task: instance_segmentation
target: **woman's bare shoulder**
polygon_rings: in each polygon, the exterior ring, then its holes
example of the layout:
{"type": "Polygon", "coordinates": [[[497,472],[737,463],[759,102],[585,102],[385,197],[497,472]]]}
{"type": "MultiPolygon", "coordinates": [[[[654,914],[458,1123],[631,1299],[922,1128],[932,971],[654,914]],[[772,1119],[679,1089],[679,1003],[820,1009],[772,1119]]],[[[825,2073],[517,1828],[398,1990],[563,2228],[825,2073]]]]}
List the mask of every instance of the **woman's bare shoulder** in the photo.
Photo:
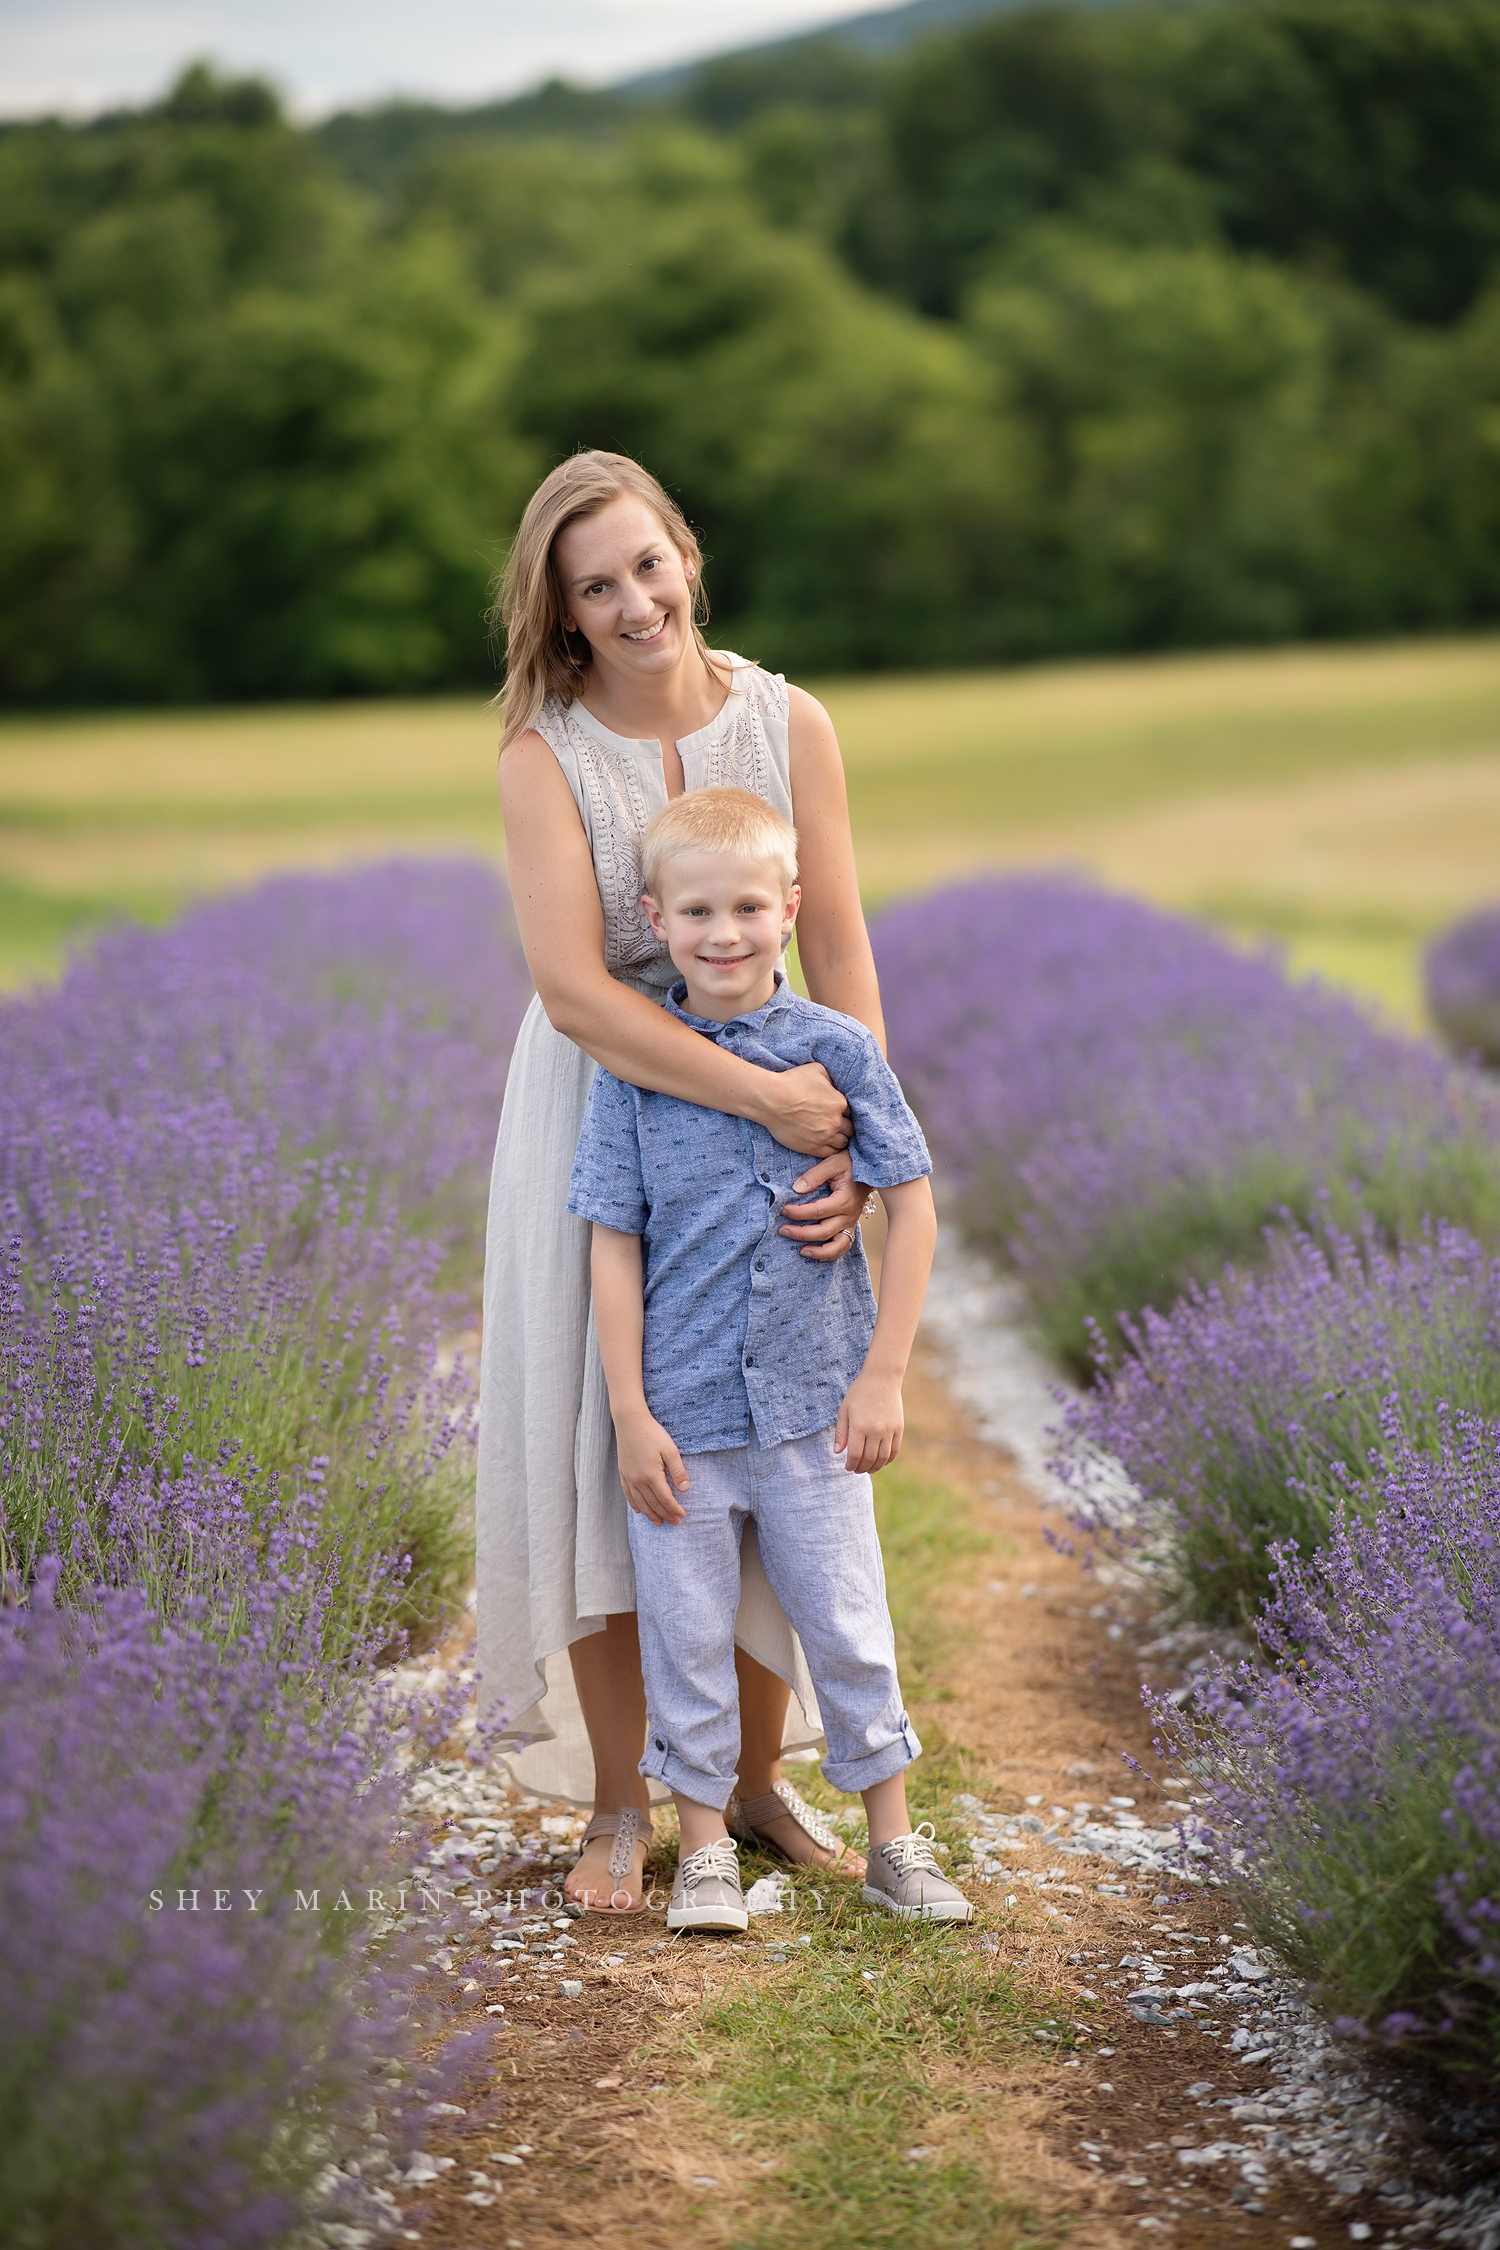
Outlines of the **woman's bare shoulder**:
{"type": "Polygon", "coordinates": [[[505,745],[500,753],[498,779],[502,807],[508,814],[512,808],[534,810],[576,808],[571,791],[555,751],[541,733],[532,728],[505,745]]]}
{"type": "Polygon", "coordinates": [[[826,734],[829,739],[836,739],[831,718],[823,705],[808,690],[788,681],[786,687],[790,723],[793,729],[811,734],[826,734]]]}
{"type": "Polygon", "coordinates": [[[788,747],[794,767],[805,776],[824,770],[843,772],[837,736],[832,720],[823,705],[805,690],[788,683],[788,747]]]}
{"type": "Polygon", "coordinates": [[[501,770],[513,761],[518,762],[536,758],[551,759],[555,762],[555,756],[550,746],[538,729],[532,728],[502,744],[500,752],[501,770]]]}

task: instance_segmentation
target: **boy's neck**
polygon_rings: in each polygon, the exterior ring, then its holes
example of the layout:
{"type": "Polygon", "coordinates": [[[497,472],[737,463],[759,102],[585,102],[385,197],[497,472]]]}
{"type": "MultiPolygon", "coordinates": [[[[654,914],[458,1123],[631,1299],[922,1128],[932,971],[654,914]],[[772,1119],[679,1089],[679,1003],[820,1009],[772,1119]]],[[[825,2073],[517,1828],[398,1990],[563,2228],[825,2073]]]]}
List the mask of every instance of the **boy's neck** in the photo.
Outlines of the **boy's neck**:
{"type": "Polygon", "coordinates": [[[738,1017],[755,1013],[773,998],[778,986],[778,973],[773,969],[753,991],[737,1000],[698,990],[692,976],[682,969],[686,990],[683,1006],[686,1013],[715,1023],[726,1024],[738,1017]]]}

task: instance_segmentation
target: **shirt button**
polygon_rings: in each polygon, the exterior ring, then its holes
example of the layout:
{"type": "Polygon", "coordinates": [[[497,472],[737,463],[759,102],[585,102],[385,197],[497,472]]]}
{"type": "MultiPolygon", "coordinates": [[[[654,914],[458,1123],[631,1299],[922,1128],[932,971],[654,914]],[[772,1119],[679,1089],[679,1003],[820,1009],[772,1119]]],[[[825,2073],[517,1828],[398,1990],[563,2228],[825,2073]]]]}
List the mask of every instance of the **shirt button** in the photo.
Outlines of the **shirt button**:
{"type": "Polygon", "coordinates": [[[763,1259],[757,1259],[754,1263],[754,1270],[758,1272],[764,1271],[764,1267],[765,1263],[763,1259]]]}
{"type": "Polygon", "coordinates": [[[770,1176],[768,1172],[761,1172],[760,1177],[763,1184],[769,1184],[770,1180],[770,1176]]]}
{"type": "Polygon", "coordinates": [[[655,1738],[655,1747],[657,1751],[664,1754],[666,1750],[666,1746],[664,1742],[661,1738],[655,1738]]]}
{"type": "Polygon", "coordinates": [[[753,1355],[747,1354],[744,1363],[747,1367],[753,1367],[755,1363],[753,1355]]]}

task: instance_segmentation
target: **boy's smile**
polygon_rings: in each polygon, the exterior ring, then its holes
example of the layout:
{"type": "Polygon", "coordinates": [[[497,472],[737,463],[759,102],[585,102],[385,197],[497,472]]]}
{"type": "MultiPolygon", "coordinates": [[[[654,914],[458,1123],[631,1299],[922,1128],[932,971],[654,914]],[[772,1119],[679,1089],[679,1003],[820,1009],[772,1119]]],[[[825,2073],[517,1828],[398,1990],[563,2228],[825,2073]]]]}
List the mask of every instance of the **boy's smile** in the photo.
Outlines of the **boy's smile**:
{"type": "Polygon", "coordinates": [[[671,959],[687,985],[686,1011],[722,1024],[764,1006],[773,996],[785,939],[794,925],[801,892],[795,884],[785,897],[777,872],[766,864],[732,854],[698,848],[671,857],[659,876],[660,899],[645,895],[642,904],[656,936],[666,943],[671,959]]]}

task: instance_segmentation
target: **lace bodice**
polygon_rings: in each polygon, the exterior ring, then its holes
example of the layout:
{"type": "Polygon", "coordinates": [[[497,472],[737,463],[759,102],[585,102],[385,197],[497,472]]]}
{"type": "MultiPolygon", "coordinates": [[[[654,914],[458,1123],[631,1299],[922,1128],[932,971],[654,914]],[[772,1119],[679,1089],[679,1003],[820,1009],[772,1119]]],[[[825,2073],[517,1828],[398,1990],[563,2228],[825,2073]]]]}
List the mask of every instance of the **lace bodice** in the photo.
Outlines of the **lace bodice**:
{"type": "MultiPolygon", "coordinates": [[[[641,907],[641,838],[650,820],[667,801],[660,747],[656,740],[631,740],[611,733],[577,701],[567,706],[549,698],[536,723],[568,781],[589,839],[604,915],[606,965],[611,975],[660,994],[677,976],[664,947],[654,938],[641,907]]],[[[718,652],[733,669],[732,686],[721,713],[704,728],[677,742],[687,789],[730,786],[753,792],[791,819],[787,689],[785,679],[727,652],[718,652]]]]}

